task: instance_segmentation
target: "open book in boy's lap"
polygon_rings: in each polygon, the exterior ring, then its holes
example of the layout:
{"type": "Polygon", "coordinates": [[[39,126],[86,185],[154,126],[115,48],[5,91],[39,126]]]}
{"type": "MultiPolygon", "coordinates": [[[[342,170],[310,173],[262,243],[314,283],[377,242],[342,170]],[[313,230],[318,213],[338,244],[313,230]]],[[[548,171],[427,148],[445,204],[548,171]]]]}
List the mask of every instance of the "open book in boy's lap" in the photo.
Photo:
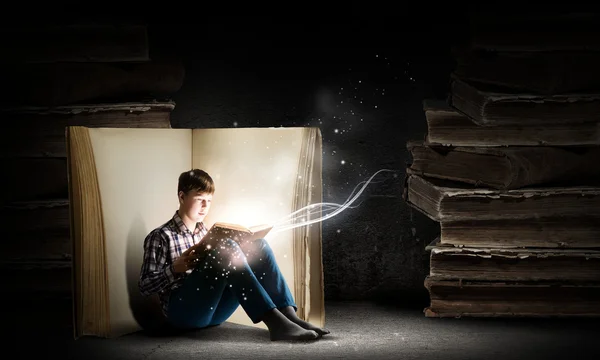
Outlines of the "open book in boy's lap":
{"type": "Polygon", "coordinates": [[[271,224],[265,224],[252,226],[248,228],[243,225],[220,222],[216,222],[209,230],[200,243],[196,244],[202,247],[209,245],[213,246],[216,245],[221,241],[227,239],[231,239],[239,243],[242,243],[259,239],[265,238],[273,227],[271,224]]]}
{"type": "MultiPolygon", "coordinates": [[[[209,228],[217,231],[219,225],[243,235],[245,227],[247,235],[267,239],[298,305],[298,317],[320,327],[324,324],[323,284],[320,222],[280,232],[271,231],[270,226],[309,204],[322,203],[321,135],[317,128],[158,129],[66,127],[73,248],[73,281],[75,337],[86,335],[112,337],[140,330],[150,320],[142,318],[138,283],[142,260],[144,239],[149,232],[168,221],[177,207],[177,177],[181,172],[194,168],[204,169],[214,178],[216,188],[210,213],[204,221],[209,228]],[[270,224],[259,232],[254,224],[270,224]]],[[[236,323],[264,327],[262,323],[254,325],[240,306],[228,321],[236,323]]],[[[322,214],[312,211],[301,214],[307,220],[318,218],[322,214]]]]}

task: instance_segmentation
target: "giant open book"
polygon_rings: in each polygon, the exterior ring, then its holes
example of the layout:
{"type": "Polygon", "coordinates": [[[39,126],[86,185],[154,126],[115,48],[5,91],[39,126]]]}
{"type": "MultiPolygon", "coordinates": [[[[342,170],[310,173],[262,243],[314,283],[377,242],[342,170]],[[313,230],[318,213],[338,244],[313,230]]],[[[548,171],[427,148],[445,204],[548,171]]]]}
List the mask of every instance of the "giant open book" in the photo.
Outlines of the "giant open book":
{"type": "MultiPolygon", "coordinates": [[[[93,128],[74,126],[66,128],[71,228],[73,247],[73,285],[75,337],[86,336],[113,337],[142,330],[144,322],[137,308],[142,307],[143,299],[139,293],[138,282],[142,260],[144,239],[149,232],[168,221],[177,209],[177,181],[180,173],[195,168],[204,169],[214,178],[216,188],[210,212],[203,222],[210,228],[216,223],[235,224],[252,229],[257,224],[291,224],[318,218],[322,215],[312,207],[294,217],[289,216],[308,205],[322,203],[322,148],[320,131],[316,128],[153,129],[141,128],[93,128]]],[[[298,306],[298,317],[324,327],[324,299],[320,221],[278,232],[268,226],[265,237],[273,250],[298,306]]],[[[228,321],[266,328],[263,323],[253,324],[240,306],[228,321]]]]}

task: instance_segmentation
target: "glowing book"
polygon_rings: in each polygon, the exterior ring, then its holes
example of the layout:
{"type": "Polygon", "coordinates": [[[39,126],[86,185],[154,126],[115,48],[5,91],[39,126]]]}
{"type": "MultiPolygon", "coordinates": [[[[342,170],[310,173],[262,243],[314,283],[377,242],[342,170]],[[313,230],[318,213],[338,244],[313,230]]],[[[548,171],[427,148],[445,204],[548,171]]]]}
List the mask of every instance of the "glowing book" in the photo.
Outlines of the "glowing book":
{"type": "Polygon", "coordinates": [[[218,243],[218,241],[229,238],[239,243],[250,241],[266,237],[274,225],[266,224],[253,226],[249,228],[241,225],[221,222],[217,222],[211,227],[206,235],[198,245],[211,245],[218,243]]]}
{"type": "MultiPolygon", "coordinates": [[[[319,222],[295,227],[286,224],[274,232],[270,226],[257,228],[245,224],[282,224],[282,218],[299,224],[300,217],[318,219],[321,212],[302,210],[309,205],[322,203],[322,152],[320,131],[316,128],[155,129],[141,128],[106,128],[66,127],[71,220],[71,235],[73,243],[73,285],[75,338],[86,335],[111,337],[134,332],[143,328],[145,299],[139,294],[138,283],[143,253],[143,243],[147,234],[170,219],[178,208],[177,181],[180,173],[193,168],[204,169],[214,178],[216,188],[211,209],[204,222],[215,234],[227,228],[239,238],[264,237],[269,243],[297,303],[299,317],[318,326],[324,326],[324,303],[321,242],[321,226],[319,222]]],[[[240,306],[228,321],[265,328],[263,323],[253,324],[240,306]]]]}

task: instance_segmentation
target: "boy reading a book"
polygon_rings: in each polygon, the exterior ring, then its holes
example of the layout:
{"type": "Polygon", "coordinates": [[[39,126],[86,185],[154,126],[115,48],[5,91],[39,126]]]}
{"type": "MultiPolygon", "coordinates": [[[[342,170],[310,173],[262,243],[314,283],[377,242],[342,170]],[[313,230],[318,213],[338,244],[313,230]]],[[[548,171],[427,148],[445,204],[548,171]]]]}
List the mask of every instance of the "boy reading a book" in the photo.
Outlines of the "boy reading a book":
{"type": "Polygon", "coordinates": [[[144,257],[139,282],[140,292],[146,296],[158,294],[162,304],[162,309],[170,324],[178,328],[202,328],[221,324],[228,319],[240,304],[254,323],[263,321],[269,330],[271,340],[312,340],[330,332],[297,318],[294,299],[283,277],[269,244],[263,238],[241,244],[228,238],[213,246],[198,247],[209,230],[204,225],[203,221],[209,210],[215,187],[212,178],[204,170],[194,169],[180,174],[178,181],[179,208],[170,220],[148,234],[144,242],[144,257]]]}

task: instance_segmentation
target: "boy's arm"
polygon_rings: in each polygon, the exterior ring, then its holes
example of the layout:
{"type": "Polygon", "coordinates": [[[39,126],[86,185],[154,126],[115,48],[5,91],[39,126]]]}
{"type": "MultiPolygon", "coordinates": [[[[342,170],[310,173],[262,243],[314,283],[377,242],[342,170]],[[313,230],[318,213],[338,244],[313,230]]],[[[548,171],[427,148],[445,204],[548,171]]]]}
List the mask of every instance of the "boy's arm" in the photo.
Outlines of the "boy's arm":
{"type": "Polygon", "coordinates": [[[142,295],[147,296],[160,292],[169,288],[172,283],[177,278],[177,274],[174,273],[172,264],[167,264],[168,254],[168,242],[164,235],[158,231],[154,231],[145,238],[144,245],[144,254],[142,267],[139,282],[139,288],[142,295]]]}

